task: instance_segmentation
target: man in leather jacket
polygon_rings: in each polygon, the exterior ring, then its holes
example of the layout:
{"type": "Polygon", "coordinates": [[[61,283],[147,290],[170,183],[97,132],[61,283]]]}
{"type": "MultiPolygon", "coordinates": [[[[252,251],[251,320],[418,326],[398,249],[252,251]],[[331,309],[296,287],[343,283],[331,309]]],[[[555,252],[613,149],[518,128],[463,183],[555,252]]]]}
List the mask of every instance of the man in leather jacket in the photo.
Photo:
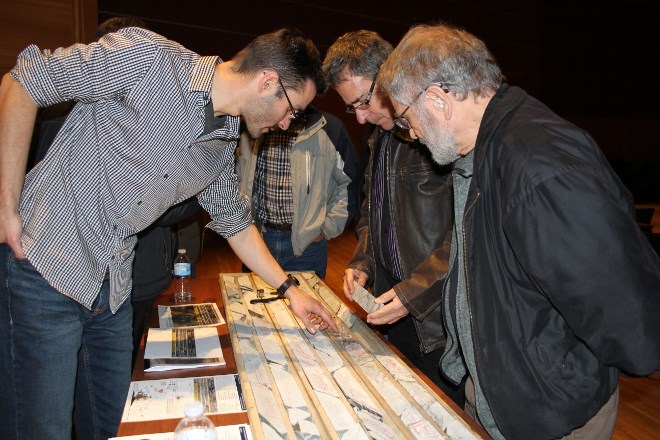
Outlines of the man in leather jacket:
{"type": "Polygon", "coordinates": [[[659,313],[660,261],[635,222],[633,199],[606,160],[595,141],[586,132],[564,120],[522,90],[503,83],[502,73],[484,43],[464,30],[441,24],[416,26],[407,33],[382,66],[378,83],[387,91],[397,113],[394,121],[428,146],[438,164],[454,163],[452,174],[455,223],[443,304],[448,343],[441,361],[442,370],[456,383],[466,376],[466,407],[494,439],[603,439],[612,437],[618,409],[618,377],[621,372],[634,375],[651,374],[660,364],[659,313]]]}
{"type": "Polygon", "coordinates": [[[427,147],[408,138],[394,126],[392,104],[378,92],[375,81],[380,65],[393,47],[374,32],[361,30],[343,35],[330,48],[324,61],[324,68],[330,86],[335,88],[347,106],[347,112],[356,114],[357,122],[374,124],[372,132],[363,148],[368,148],[370,153],[364,180],[365,197],[357,226],[358,242],[353,258],[344,274],[344,293],[350,300],[354,291],[354,280],[363,286],[369,285],[377,303],[388,303],[383,308],[368,315],[368,322],[383,326],[389,341],[457,403],[462,404],[462,389],[450,383],[440,375],[439,360],[446,342],[442,319],[441,290],[447,270],[448,244],[447,240],[453,221],[451,200],[447,184],[449,169],[434,165],[427,147]],[[434,227],[428,227],[430,220],[434,227]]]}

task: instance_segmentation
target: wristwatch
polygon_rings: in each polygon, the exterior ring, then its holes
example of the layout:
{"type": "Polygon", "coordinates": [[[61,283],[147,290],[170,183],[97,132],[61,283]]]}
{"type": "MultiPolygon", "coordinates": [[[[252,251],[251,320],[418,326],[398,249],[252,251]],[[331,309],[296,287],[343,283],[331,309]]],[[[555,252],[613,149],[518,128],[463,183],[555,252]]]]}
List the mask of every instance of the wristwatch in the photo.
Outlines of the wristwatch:
{"type": "Polygon", "coordinates": [[[278,296],[284,296],[286,291],[292,286],[295,285],[299,287],[300,283],[297,278],[290,274],[288,274],[288,276],[286,280],[278,287],[276,291],[278,296]]]}

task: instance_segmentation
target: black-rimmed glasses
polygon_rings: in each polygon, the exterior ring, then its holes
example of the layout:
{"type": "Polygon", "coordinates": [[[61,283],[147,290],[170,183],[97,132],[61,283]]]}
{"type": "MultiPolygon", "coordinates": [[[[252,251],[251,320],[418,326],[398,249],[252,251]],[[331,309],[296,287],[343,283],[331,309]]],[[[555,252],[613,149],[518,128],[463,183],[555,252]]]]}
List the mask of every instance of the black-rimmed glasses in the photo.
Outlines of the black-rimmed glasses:
{"type": "Polygon", "coordinates": [[[280,78],[278,78],[278,81],[283,91],[289,106],[290,119],[296,119],[300,116],[301,112],[300,110],[295,109],[292,103],[280,78]]]}
{"type": "Polygon", "coordinates": [[[357,110],[367,110],[370,106],[370,102],[375,87],[377,74],[372,81],[370,88],[364,101],[356,103],[358,105],[351,104],[346,106],[346,112],[350,114],[355,114],[357,110]]]}
{"type": "Polygon", "coordinates": [[[445,87],[452,84],[441,82],[433,82],[421,91],[417,96],[404,110],[400,115],[394,114],[393,118],[396,125],[401,128],[405,130],[411,130],[411,125],[407,118],[404,117],[405,114],[410,108],[422,95],[431,85],[435,85],[441,88],[445,93],[449,93],[449,90],[445,87]]]}

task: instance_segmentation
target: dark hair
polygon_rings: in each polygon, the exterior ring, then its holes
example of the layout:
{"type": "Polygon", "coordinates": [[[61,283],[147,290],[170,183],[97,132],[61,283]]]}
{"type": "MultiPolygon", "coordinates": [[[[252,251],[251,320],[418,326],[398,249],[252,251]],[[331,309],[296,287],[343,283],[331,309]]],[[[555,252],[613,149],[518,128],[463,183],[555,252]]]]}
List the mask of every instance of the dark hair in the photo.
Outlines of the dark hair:
{"type": "Polygon", "coordinates": [[[321,64],[319,51],[310,39],[297,29],[285,28],[266,34],[257,37],[233,57],[234,64],[232,70],[237,73],[244,74],[253,74],[265,69],[270,69],[276,71],[285,87],[293,89],[299,92],[303,91],[305,82],[310,79],[314,84],[318,95],[323,94],[327,87],[321,64]]]}
{"type": "Polygon", "coordinates": [[[146,25],[144,21],[136,17],[130,16],[124,17],[114,17],[107,20],[100,24],[97,28],[95,35],[95,39],[97,40],[104,36],[105,34],[118,31],[118,30],[129,27],[138,27],[146,29],[146,25]]]}
{"type": "Polygon", "coordinates": [[[375,32],[366,30],[349,32],[339,37],[329,48],[323,63],[323,68],[329,85],[335,88],[345,78],[345,74],[352,76],[362,76],[373,79],[376,75],[381,65],[392,50],[392,45],[375,32]]]}

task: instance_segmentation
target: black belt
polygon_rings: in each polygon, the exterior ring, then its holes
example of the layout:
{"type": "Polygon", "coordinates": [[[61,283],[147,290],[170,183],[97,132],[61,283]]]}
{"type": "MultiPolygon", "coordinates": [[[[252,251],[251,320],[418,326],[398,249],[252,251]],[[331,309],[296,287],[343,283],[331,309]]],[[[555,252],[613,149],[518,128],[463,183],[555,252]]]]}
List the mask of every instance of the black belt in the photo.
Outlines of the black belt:
{"type": "Polygon", "coordinates": [[[285,224],[277,224],[266,222],[265,221],[264,226],[265,228],[280,231],[291,231],[292,229],[292,225],[291,223],[285,224]]]}

